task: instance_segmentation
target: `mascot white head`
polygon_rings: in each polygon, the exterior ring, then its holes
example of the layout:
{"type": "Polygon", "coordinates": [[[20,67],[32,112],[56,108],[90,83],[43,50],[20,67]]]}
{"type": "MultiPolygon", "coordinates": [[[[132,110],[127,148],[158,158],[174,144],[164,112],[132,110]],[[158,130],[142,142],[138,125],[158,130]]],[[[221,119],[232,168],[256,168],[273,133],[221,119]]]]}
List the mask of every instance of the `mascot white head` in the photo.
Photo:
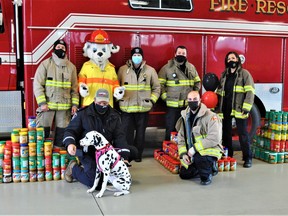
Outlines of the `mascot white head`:
{"type": "Polygon", "coordinates": [[[102,69],[103,71],[105,67],[109,58],[111,57],[111,53],[117,53],[120,49],[120,47],[112,44],[106,32],[100,29],[100,30],[93,31],[89,40],[84,44],[83,51],[83,55],[91,60],[102,69]]]}
{"type": "MultiPolygon", "coordinates": [[[[83,51],[83,55],[88,58],[101,69],[99,72],[104,72],[106,67],[109,63],[108,59],[111,57],[111,53],[115,53],[119,52],[120,48],[119,46],[115,46],[110,40],[108,35],[102,28],[97,30],[93,31],[91,35],[89,40],[84,44],[83,51]]],[[[93,98],[97,89],[91,89],[91,87],[88,83],[82,82],[79,76],[80,94],[87,102],[89,104],[93,98]],[[92,98],[88,101],[88,97],[92,98]]],[[[123,87],[117,87],[113,86],[114,94],[107,89],[110,93],[114,95],[115,98],[119,100],[123,97],[125,88],[123,87]]],[[[83,66],[79,74],[86,76],[84,66],[83,66]]],[[[116,79],[117,77],[116,72],[111,73],[115,73],[116,79]]]]}

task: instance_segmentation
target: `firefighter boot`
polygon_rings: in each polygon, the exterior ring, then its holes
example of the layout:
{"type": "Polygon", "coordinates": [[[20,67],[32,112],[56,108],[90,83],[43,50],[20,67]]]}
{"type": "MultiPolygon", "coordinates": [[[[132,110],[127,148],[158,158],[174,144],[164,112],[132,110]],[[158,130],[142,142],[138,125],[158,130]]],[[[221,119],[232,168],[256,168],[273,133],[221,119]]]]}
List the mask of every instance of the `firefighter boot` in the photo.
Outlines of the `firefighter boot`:
{"type": "Polygon", "coordinates": [[[63,142],[64,132],[65,128],[61,128],[57,127],[56,128],[55,134],[54,145],[59,147],[63,147],[63,142]]]}
{"type": "Polygon", "coordinates": [[[49,138],[50,136],[50,127],[44,127],[44,136],[45,138],[49,138]]]}

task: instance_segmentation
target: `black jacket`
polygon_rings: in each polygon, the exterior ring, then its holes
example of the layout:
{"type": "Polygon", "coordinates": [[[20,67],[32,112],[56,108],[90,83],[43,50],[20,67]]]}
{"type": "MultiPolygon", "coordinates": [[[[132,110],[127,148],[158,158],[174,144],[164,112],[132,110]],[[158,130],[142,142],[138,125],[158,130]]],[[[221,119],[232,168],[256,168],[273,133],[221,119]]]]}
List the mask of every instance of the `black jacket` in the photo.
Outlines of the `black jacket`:
{"type": "MultiPolygon", "coordinates": [[[[71,121],[65,130],[63,142],[64,146],[67,148],[69,144],[75,144],[77,147],[77,149],[82,149],[78,141],[84,137],[85,137],[86,133],[95,130],[101,133],[115,148],[119,148],[123,150],[120,154],[124,159],[128,159],[129,155],[129,148],[126,140],[126,136],[123,130],[121,123],[121,119],[120,114],[116,110],[109,106],[108,111],[103,115],[98,114],[95,108],[95,103],[93,103],[86,107],[79,110],[73,117],[71,121]]],[[[95,148],[90,147],[88,151],[90,155],[95,157],[95,148]]],[[[80,154],[77,156],[81,155],[80,151],[76,151],[80,154]]]]}

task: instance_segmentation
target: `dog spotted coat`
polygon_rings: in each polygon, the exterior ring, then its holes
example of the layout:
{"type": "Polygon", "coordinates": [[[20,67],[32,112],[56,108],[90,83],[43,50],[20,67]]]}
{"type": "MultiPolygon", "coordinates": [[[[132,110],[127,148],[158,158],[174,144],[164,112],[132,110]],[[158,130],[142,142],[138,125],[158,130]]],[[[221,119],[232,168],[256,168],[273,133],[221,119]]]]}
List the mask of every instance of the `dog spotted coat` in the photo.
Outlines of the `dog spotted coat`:
{"type": "Polygon", "coordinates": [[[102,187],[100,191],[96,196],[98,198],[102,197],[107,187],[108,181],[111,182],[116,191],[113,196],[119,196],[129,194],[129,190],[132,182],[130,173],[125,163],[121,160],[119,160],[120,156],[113,147],[107,140],[103,135],[96,131],[91,131],[86,134],[84,138],[80,140],[80,145],[86,148],[93,145],[96,150],[95,154],[96,162],[96,171],[95,180],[93,186],[86,192],[90,193],[93,192],[96,188],[98,184],[100,177],[101,171],[103,174],[103,180],[102,187]]]}

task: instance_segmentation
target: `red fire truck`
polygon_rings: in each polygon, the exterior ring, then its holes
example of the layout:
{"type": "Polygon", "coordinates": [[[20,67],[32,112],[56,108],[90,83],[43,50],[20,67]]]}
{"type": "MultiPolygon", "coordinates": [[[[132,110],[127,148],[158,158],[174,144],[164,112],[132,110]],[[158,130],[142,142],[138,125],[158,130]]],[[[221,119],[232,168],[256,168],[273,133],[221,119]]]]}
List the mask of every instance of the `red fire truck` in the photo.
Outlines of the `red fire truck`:
{"type": "MultiPolygon", "coordinates": [[[[201,78],[205,73],[212,72],[219,76],[224,68],[224,57],[227,52],[233,50],[241,54],[244,67],[250,71],[256,84],[256,98],[251,114],[251,132],[255,127],[260,117],[265,115],[265,110],[271,109],[288,111],[288,63],[287,59],[288,49],[288,3],[284,0],[109,0],[23,0],[0,0],[0,113],[0,132],[10,132],[12,128],[24,126],[28,116],[33,116],[37,107],[32,88],[34,74],[40,62],[51,55],[52,45],[58,39],[63,38],[68,44],[68,57],[76,66],[79,71],[85,59],[82,54],[82,48],[89,35],[93,30],[101,28],[107,31],[113,44],[120,46],[120,51],[112,56],[110,60],[118,69],[130,56],[131,47],[139,46],[143,48],[146,61],[158,71],[168,60],[174,56],[174,49],[179,45],[185,45],[188,49],[188,60],[195,65],[201,78]]],[[[165,112],[160,99],[151,113],[150,126],[159,126],[164,122],[160,120],[165,112]]]]}

